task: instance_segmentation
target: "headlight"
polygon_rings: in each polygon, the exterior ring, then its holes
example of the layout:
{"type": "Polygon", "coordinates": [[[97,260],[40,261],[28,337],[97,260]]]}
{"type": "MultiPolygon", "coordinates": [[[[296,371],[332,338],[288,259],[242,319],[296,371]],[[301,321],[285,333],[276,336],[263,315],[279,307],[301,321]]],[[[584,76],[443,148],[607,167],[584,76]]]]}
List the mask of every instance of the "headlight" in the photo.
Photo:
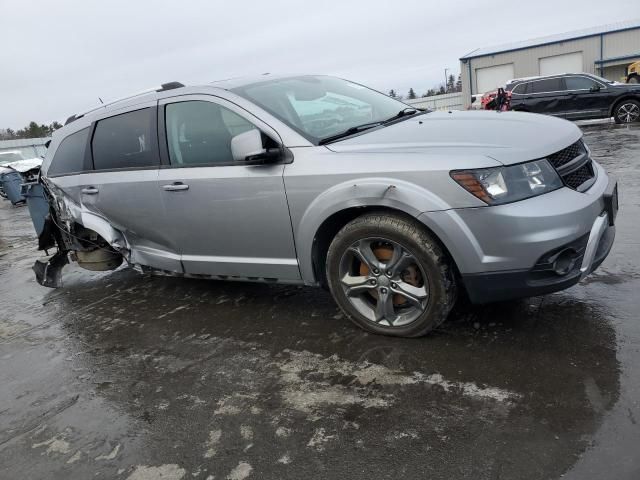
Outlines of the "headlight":
{"type": "Polygon", "coordinates": [[[490,205],[495,205],[513,202],[532,197],[555,190],[563,186],[562,181],[557,173],[547,160],[543,159],[517,165],[473,170],[455,170],[450,172],[451,177],[459,184],[473,195],[490,205]]]}

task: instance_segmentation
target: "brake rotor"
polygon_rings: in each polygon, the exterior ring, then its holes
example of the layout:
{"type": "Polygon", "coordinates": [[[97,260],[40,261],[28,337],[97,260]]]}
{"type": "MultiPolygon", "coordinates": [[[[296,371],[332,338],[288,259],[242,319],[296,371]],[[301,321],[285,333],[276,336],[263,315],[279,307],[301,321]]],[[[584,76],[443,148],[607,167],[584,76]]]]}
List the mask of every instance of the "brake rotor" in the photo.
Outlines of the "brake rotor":
{"type": "MultiPolygon", "coordinates": [[[[403,281],[416,287],[420,287],[421,277],[420,272],[416,265],[410,265],[400,275],[403,281]]],[[[393,247],[383,244],[371,248],[378,261],[388,262],[392,257],[394,252],[393,247]]],[[[400,306],[407,303],[407,299],[403,296],[399,294],[394,294],[393,299],[394,306],[400,306]]],[[[365,276],[369,275],[369,268],[364,262],[360,262],[359,273],[361,276],[365,276]]],[[[379,293],[375,290],[373,290],[368,293],[377,299],[379,293]]]]}

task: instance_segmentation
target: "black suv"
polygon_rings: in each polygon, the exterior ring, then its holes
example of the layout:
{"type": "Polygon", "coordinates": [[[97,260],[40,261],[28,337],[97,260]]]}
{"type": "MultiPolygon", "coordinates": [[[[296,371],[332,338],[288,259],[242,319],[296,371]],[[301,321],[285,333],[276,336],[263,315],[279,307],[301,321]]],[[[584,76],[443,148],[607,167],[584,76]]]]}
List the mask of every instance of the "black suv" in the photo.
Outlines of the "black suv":
{"type": "Polygon", "coordinates": [[[572,120],[614,117],[616,123],[630,123],[640,120],[640,85],[613,82],[594,75],[582,73],[518,79],[510,81],[506,86],[506,90],[511,91],[511,110],[548,114],[572,120]]]}

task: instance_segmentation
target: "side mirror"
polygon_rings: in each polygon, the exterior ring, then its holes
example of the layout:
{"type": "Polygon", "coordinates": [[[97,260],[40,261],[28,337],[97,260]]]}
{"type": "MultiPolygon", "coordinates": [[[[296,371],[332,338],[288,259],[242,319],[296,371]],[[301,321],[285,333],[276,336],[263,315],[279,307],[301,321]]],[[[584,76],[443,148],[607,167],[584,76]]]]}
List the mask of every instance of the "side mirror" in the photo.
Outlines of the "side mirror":
{"type": "Polygon", "coordinates": [[[262,136],[258,129],[253,129],[235,136],[231,140],[231,150],[234,161],[241,162],[247,161],[250,157],[254,157],[261,154],[264,154],[267,150],[263,147],[262,136]]]}
{"type": "Polygon", "coordinates": [[[590,88],[590,92],[599,92],[601,88],[600,85],[595,84],[590,88]]]}

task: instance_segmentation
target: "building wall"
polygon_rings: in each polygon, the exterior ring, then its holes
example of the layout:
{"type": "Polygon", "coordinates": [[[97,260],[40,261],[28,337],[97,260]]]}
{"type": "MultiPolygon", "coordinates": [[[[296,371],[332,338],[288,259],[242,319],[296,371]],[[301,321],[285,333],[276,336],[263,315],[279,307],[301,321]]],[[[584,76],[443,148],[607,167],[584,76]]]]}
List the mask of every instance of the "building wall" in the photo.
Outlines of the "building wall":
{"type": "Polygon", "coordinates": [[[640,61],[640,29],[629,30],[602,34],[602,45],[600,35],[557,43],[548,45],[536,46],[520,50],[467,59],[460,64],[462,76],[463,92],[463,100],[466,109],[470,104],[472,95],[478,93],[475,71],[480,68],[513,63],[516,78],[539,75],[539,58],[575,52],[583,52],[583,71],[589,73],[600,74],[612,80],[619,80],[624,74],[624,69],[633,59],[620,59],[616,61],[606,62],[607,59],[615,59],[621,57],[632,57],[637,56],[640,61]],[[601,71],[599,60],[606,60],[601,71]]]}
{"type": "Polygon", "coordinates": [[[638,60],[640,60],[640,29],[635,29],[633,30],[629,30],[605,34],[603,38],[603,60],[627,56],[638,56],[638,60]]]}
{"type": "Polygon", "coordinates": [[[539,75],[539,59],[546,57],[568,53],[577,52],[583,52],[583,68],[586,73],[597,73],[595,69],[595,61],[600,59],[600,37],[590,37],[556,44],[547,45],[509,52],[499,53],[482,57],[467,59],[467,64],[461,62],[464,100],[465,106],[470,104],[471,95],[478,93],[475,75],[476,69],[498,65],[514,63],[515,78],[527,77],[539,75]],[[471,82],[469,75],[469,61],[471,66],[471,82]]]}
{"type": "Polygon", "coordinates": [[[623,65],[605,65],[601,75],[608,79],[622,82],[626,80],[626,70],[627,62],[623,65]]]}

